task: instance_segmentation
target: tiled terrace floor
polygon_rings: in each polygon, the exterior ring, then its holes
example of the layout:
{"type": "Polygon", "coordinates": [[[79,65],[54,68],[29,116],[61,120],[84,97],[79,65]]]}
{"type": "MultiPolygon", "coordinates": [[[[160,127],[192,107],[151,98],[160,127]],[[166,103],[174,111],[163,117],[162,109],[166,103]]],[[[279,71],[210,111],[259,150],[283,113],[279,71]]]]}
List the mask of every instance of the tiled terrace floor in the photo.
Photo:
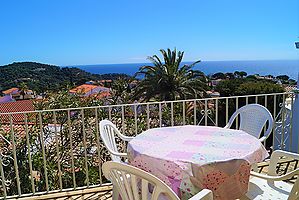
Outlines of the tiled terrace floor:
{"type": "MultiPolygon", "coordinates": [[[[112,198],[112,187],[111,185],[107,185],[105,186],[100,186],[102,187],[88,189],[73,191],[66,192],[62,192],[50,194],[38,196],[22,198],[16,198],[19,200],[40,200],[44,199],[59,200],[111,200],[112,198]]],[[[297,161],[285,159],[278,165],[278,172],[279,174],[283,174],[287,172],[295,169],[299,167],[299,165],[298,161],[297,161]]],[[[268,168],[269,162],[267,161],[265,162],[259,163],[259,168],[261,173],[266,173],[268,168]]],[[[289,180],[290,182],[294,182],[296,178],[289,180]]]]}

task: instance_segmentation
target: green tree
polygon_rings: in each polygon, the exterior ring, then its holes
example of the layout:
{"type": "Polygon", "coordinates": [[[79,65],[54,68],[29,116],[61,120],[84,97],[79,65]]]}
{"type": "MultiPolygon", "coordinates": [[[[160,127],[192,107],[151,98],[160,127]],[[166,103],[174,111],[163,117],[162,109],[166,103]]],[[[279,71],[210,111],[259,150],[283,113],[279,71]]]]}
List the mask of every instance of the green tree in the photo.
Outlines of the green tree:
{"type": "Polygon", "coordinates": [[[289,80],[289,76],[285,75],[280,75],[276,77],[277,79],[285,81],[289,80]]]}
{"type": "Polygon", "coordinates": [[[226,75],[224,73],[220,72],[216,73],[211,76],[211,78],[216,79],[225,79],[226,77],[226,75]]]}
{"type": "Polygon", "coordinates": [[[22,99],[24,99],[25,95],[28,90],[28,87],[26,83],[22,82],[19,84],[20,95],[21,94],[22,95],[22,99]]]}
{"type": "Polygon", "coordinates": [[[234,73],[227,73],[225,74],[228,79],[234,79],[235,77],[234,73]]]}
{"type": "Polygon", "coordinates": [[[240,71],[239,74],[241,78],[243,78],[247,76],[247,73],[244,71],[240,71]]]}
{"type": "Polygon", "coordinates": [[[284,92],[284,90],[280,85],[272,83],[273,82],[258,81],[260,82],[247,82],[242,84],[237,87],[236,91],[236,95],[246,95],[251,94],[249,95],[259,94],[278,93],[284,92]]]}
{"type": "Polygon", "coordinates": [[[111,98],[110,100],[113,105],[118,104],[126,103],[130,103],[131,97],[131,88],[130,84],[132,81],[131,79],[123,77],[121,77],[119,78],[113,82],[111,89],[111,98]]]}
{"type": "Polygon", "coordinates": [[[135,99],[141,99],[147,101],[153,98],[157,100],[171,100],[180,99],[195,98],[199,96],[202,96],[205,91],[206,87],[206,78],[204,74],[200,71],[191,69],[200,61],[195,62],[190,65],[186,65],[180,66],[184,55],[184,52],[174,50],[172,51],[169,49],[165,50],[161,49],[160,51],[163,57],[163,61],[156,55],[147,58],[153,63],[153,66],[142,66],[136,74],[136,76],[140,75],[144,77],[140,82],[135,89],[135,99]]]}

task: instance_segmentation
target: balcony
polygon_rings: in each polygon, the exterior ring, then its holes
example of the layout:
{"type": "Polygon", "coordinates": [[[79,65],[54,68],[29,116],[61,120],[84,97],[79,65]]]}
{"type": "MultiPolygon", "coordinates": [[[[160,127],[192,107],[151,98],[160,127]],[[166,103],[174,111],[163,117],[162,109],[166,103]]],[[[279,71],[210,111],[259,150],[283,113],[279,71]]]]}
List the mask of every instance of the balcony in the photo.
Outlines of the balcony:
{"type": "MultiPolygon", "coordinates": [[[[295,99],[295,93],[277,93],[271,94],[196,99],[160,102],[153,102],[130,104],[114,105],[34,111],[18,113],[1,113],[0,135],[1,141],[0,171],[1,179],[0,193],[1,199],[110,199],[112,185],[103,176],[101,170],[101,164],[110,159],[108,153],[100,139],[98,122],[103,119],[108,119],[115,123],[123,134],[130,136],[135,136],[143,131],[151,128],[192,124],[199,125],[224,127],[235,110],[247,104],[256,103],[263,105],[269,109],[276,122],[271,135],[264,144],[269,153],[275,149],[281,149],[289,151],[298,152],[298,135],[296,140],[292,130],[293,106],[295,99]]],[[[280,173],[286,173],[289,169],[298,167],[298,161],[286,160],[279,167],[280,173]]],[[[267,162],[258,164],[261,172],[267,170],[267,162]]],[[[119,141],[119,149],[125,149],[127,145],[119,141]]],[[[233,128],[238,128],[238,117],[233,128]]]]}

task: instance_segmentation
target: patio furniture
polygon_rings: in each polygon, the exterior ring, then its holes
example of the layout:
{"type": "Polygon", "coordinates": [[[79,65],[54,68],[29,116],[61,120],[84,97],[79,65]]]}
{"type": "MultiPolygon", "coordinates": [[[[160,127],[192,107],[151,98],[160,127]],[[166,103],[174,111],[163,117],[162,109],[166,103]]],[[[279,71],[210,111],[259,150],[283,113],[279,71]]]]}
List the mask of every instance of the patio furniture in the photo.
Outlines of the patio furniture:
{"type": "Polygon", "coordinates": [[[260,140],[260,142],[264,142],[269,136],[272,130],[274,121],[272,116],[268,109],[261,105],[257,104],[249,104],[238,109],[231,117],[228,123],[225,127],[226,128],[230,128],[232,125],[237,116],[240,115],[240,123],[239,130],[242,130],[246,132],[251,135],[252,135],[260,140]],[[265,126],[268,121],[268,127],[266,131],[262,137],[261,136],[262,130],[264,126],[265,126]]]}
{"type": "Polygon", "coordinates": [[[121,162],[121,157],[127,157],[127,153],[120,153],[117,148],[117,145],[115,139],[116,139],[115,136],[117,136],[121,139],[125,141],[129,141],[133,139],[135,137],[129,137],[122,134],[119,131],[116,127],[111,121],[107,120],[102,120],[99,125],[100,127],[100,135],[104,143],[110,154],[113,161],[121,162]]]}
{"type": "MultiPolygon", "coordinates": [[[[105,177],[112,181],[114,187],[117,187],[117,190],[120,191],[120,195],[122,200],[156,200],[160,199],[167,200],[179,200],[179,198],[166,184],[156,177],[151,174],[144,171],[135,167],[125,164],[117,162],[105,162],[102,167],[103,173],[105,177]]],[[[189,200],[212,200],[213,198],[212,192],[210,190],[204,189],[189,200]]]]}
{"type": "Polygon", "coordinates": [[[279,199],[285,199],[292,200],[299,199],[299,168],[288,173],[284,175],[279,175],[276,173],[277,169],[277,165],[280,158],[285,157],[291,158],[299,160],[299,154],[278,150],[277,150],[272,153],[267,174],[262,174],[255,172],[251,172],[251,176],[249,186],[249,190],[246,194],[246,197],[241,199],[272,199],[270,200],[279,199]],[[297,174],[297,179],[294,185],[283,181],[291,178],[297,174]]]}
{"type": "Polygon", "coordinates": [[[241,130],[225,129],[225,128],[206,126],[198,126],[189,125],[185,126],[167,127],[150,129],[138,135],[128,143],[128,160],[131,165],[146,171],[156,176],[164,182],[182,199],[188,199],[197,193],[202,189],[211,189],[215,199],[233,199],[241,197],[247,192],[251,165],[264,160],[268,155],[267,151],[258,139],[241,130]]]}

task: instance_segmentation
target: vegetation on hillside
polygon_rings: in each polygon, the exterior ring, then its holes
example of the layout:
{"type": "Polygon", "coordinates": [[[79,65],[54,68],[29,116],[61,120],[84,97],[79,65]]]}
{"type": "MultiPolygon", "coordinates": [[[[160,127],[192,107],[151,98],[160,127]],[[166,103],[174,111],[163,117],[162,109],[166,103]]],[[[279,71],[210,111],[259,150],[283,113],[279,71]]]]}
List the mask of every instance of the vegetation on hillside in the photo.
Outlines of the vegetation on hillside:
{"type": "Polygon", "coordinates": [[[8,65],[0,66],[0,91],[8,89],[12,87],[19,87],[21,83],[25,83],[29,89],[31,89],[39,93],[49,91],[58,91],[64,88],[73,87],[74,85],[78,85],[90,80],[112,79],[116,79],[119,77],[129,77],[124,74],[105,74],[101,75],[97,74],[92,74],[78,68],[72,67],[62,67],[51,65],[32,62],[17,62],[8,65]]]}

